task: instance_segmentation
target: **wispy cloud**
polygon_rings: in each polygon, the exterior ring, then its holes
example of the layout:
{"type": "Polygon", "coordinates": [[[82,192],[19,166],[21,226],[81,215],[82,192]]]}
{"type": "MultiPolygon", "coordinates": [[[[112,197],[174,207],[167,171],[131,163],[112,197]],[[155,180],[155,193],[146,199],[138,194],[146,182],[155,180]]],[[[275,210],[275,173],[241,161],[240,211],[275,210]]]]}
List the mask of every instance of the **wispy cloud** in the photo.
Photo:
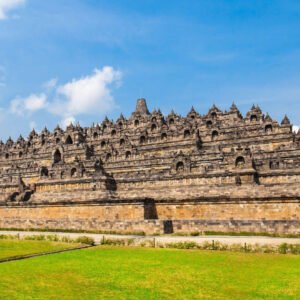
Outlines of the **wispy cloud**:
{"type": "Polygon", "coordinates": [[[10,102],[10,111],[15,114],[21,115],[30,114],[40,110],[45,110],[53,115],[59,116],[62,118],[61,123],[64,126],[68,125],[70,122],[74,122],[79,115],[89,115],[97,113],[104,114],[110,111],[116,107],[115,101],[112,95],[112,84],[120,84],[122,73],[110,66],[106,66],[101,69],[95,69],[93,73],[78,79],[74,79],[62,85],[58,85],[56,79],[49,80],[44,86],[44,92],[39,94],[32,94],[27,97],[17,97],[10,102]],[[51,98],[49,90],[54,90],[54,96],[51,98]]]}
{"type": "Polygon", "coordinates": [[[69,117],[65,117],[65,118],[61,120],[60,125],[63,129],[64,128],[71,124],[72,122],[73,124],[77,121],[76,120],[74,117],[70,116],[69,117]]]}
{"type": "Polygon", "coordinates": [[[121,79],[121,72],[116,70],[110,66],[106,66],[101,69],[95,69],[92,74],[78,79],[74,79],[66,84],[57,87],[56,91],[57,97],[50,106],[49,112],[62,116],[65,124],[69,120],[75,120],[76,116],[87,114],[94,114],[96,111],[104,113],[112,110],[115,106],[115,102],[111,93],[110,84],[119,82],[121,79]]]}
{"type": "Polygon", "coordinates": [[[43,88],[47,90],[51,90],[55,88],[57,85],[58,80],[57,78],[53,78],[49,80],[43,84],[43,88]]]}
{"type": "Polygon", "coordinates": [[[21,97],[17,97],[11,101],[10,105],[10,109],[12,113],[20,115],[22,115],[26,113],[32,113],[41,109],[43,109],[47,107],[47,98],[46,94],[42,93],[40,94],[32,94],[27,97],[23,98],[21,97]]]}
{"type": "Polygon", "coordinates": [[[0,0],[0,20],[3,20],[7,18],[8,16],[8,12],[12,10],[17,8],[25,3],[25,0],[0,0]]]}

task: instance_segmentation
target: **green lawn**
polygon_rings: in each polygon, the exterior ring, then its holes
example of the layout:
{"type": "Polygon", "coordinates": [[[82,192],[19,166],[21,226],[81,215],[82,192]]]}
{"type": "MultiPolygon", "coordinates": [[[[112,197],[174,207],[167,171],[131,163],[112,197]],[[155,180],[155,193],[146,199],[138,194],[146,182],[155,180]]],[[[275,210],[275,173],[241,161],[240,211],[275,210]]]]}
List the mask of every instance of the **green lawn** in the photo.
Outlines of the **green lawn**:
{"type": "Polygon", "coordinates": [[[265,254],[251,254],[227,252],[166,249],[132,248],[117,248],[100,246],[93,248],[17,261],[0,264],[0,299],[244,299],[300,299],[300,256],[265,254]]]}
{"type": "MultiPolygon", "coordinates": [[[[23,255],[52,251],[76,247],[79,244],[75,244],[56,242],[45,241],[25,240],[0,240],[0,259],[23,255]]],[[[1,300],[1,293],[0,298],[1,300]]]]}

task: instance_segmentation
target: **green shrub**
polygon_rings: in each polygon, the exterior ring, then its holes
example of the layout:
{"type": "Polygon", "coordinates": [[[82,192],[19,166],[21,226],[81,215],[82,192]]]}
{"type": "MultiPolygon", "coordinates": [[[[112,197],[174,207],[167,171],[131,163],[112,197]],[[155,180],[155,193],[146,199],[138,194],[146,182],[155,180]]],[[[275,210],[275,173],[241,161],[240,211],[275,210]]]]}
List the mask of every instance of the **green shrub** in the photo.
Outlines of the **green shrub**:
{"type": "Polygon", "coordinates": [[[279,245],[278,249],[279,253],[284,254],[286,254],[288,251],[288,244],[287,243],[283,243],[279,245]]]}
{"type": "Polygon", "coordinates": [[[0,239],[19,239],[19,235],[13,235],[7,234],[9,235],[5,234],[0,234],[0,239]]]}
{"type": "Polygon", "coordinates": [[[175,232],[177,233],[173,233],[169,235],[176,236],[188,236],[191,234],[187,232],[175,232]]]}
{"type": "Polygon", "coordinates": [[[169,243],[165,244],[165,247],[168,248],[186,249],[195,249],[199,248],[199,245],[197,243],[190,241],[187,241],[183,242],[179,242],[169,243]]]}
{"type": "Polygon", "coordinates": [[[30,236],[26,236],[25,235],[24,240],[35,240],[42,241],[46,240],[46,236],[44,235],[32,235],[30,236]]]}
{"type": "Polygon", "coordinates": [[[83,230],[77,229],[51,228],[46,228],[48,227],[42,228],[25,228],[27,229],[21,228],[16,228],[10,227],[12,228],[0,228],[0,230],[4,231],[18,231],[29,232],[33,231],[40,232],[53,232],[74,233],[89,233],[104,234],[108,234],[129,235],[133,235],[144,236],[147,234],[143,231],[125,231],[105,230],[83,230]]]}
{"type": "Polygon", "coordinates": [[[86,236],[82,236],[77,238],[76,237],[75,242],[78,243],[90,245],[95,245],[95,242],[93,238],[86,236]]]}
{"type": "Polygon", "coordinates": [[[234,236],[258,236],[277,237],[298,238],[300,238],[300,234],[290,234],[278,233],[260,232],[247,232],[243,231],[239,232],[232,232],[214,231],[204,231],[203,234],[206,235],[215,235],[234,236]]]}
{"type": "Polygon", "coordinates": [[[121,246],[125,246],[126,244],[126,240],[124,239],[109,239],[105,238],[102,240],[102,244],[105,245],[121,246]]]}
{"type": "Polygon", "coordinates": [[[293,254],[300,254],[300,244],[290,244],[284,243],[280,245],[278,249],[279,251],[279,253],[286,254],[288,253],[293,254]]]}
{"type": "Polygon", "coordinates": [[[194,231],[189,234],[192,236],[199,236],[200,234],[200,232],[198,231],[194,231]]]}
{"type": "Polygon", "coordinates": [[[111,238],[113,239],[108,239],[103,237],[102,241],[101,242],[102,245],[120,246],[131,246],[135,244],[135,240],[134,238],[130,239],[117,239],[111,238]]]}
{"type": "Polygon", "coordinates": [[[61,238],[61,242],[68,243],[74,243],[75,241],[71,238],[68,236],[62,236],[61,238]]]}
{"type": "Polygon", "coordinates": [[[138,244],[139,246],[144,247],[149,247],[153,248],[153,247],[157,246],[155,240],[155,238],[151,239],[148,239],[144,240],[138,244]]]}
{"type": "Polygon", "coordinates": [[[48,241],[56,242],[60,241],[60,238],[56,235],[47,235],[46,238],[48,241]]]}
{"type": "Polygon", "coordinates": [[[291,245],[293,244],[291,244],[289,248],[290,248],[290,253],[295,254],[300,254],[300,244],[291,245]]]}

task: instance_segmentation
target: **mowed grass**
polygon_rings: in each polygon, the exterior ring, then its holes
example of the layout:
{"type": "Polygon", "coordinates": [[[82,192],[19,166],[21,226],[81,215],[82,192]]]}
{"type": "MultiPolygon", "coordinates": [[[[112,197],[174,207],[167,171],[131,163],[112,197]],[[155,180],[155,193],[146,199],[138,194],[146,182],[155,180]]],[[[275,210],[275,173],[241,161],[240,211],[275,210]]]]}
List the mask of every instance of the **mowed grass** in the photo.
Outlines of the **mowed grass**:
{"type": "MultiPolygon", "coordinates": [[[[0,259],[12,257],[25,255],[58,250],[73,248],[80,244],[75,244],[56,242],[45,241],[25,240],[0,240],[0,259]]],[[[1,293],[0,298],[1,300],[1,293]]]]}
{"type": "Polygon", "coordinates": [[[300,256],[265,254],[251,254],[227,252],[167,249],[131,248],[119,248],[99,246],[92,248],[16,261],[0,264],[0,299],[300,299],[300,256]]]}

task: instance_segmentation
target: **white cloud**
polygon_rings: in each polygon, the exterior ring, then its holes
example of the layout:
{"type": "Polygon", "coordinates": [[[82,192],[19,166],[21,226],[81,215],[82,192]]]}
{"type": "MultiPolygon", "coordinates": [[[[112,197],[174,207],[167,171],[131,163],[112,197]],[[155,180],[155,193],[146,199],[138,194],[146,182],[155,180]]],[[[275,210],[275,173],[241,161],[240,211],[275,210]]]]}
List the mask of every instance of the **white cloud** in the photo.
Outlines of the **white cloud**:
{"type": "Polygon", "coordinates": [[[32,94],[26,98],[17,97],[10,102],[10,111],[15,114],[22,115],[35,112],[42,109],[46,109],[49,113],[62,117],[61,124],[64,127],[75,121],[78,115],[95,114],[101,114],[103,115],[116,107],[114,99],[111,92],[113,83],[117,88],[120,84],[122,75],[121,72],[109,66],[106,66],[101,69],[95,69],[92,74],[78,79],[74,79],[62,85],[57,85],[57,79],[51,79],[43,85],[44,92],[40,94],[32,94]],[[55,97],[51,100],[53,96],[55,97]]]}
{"type": "Polygon", "coordinates": [[[293,128],[293,132],[297,133],[299,131],[300,127],[300,125],[298,126],[294,125],[293,128]]]}
{"type": "Polygon", "coordinates": [[[58,82],[57,78],[52,78],[54,79],[51,79],[43,84],[43,87],[47,90],[52,90],[57,86],[57,82],[58,82]]]}
{"type": "Polygon", "coordinates": [[[60,124],[62,128],[65,128],[72,123],[75,124],[75,117],[71,116],[68,116],[66,117],[62,120],[60,124]]]}
{"type": "Polygon", "coordinates": [[[40,94],[32,94],[29,96],[25,98],[18,97],[12,100],[10,104],[10,111],[16,114],[22,115],[27,112],[31,113],[36,111],[47,107],[47,98],[46,94],[42,93],[40,94]]]}
{"type": "Polygon", "coordinates": [[[25,3],[25,0],[0,0],[0,20],[3,20],[7,18],[7,14],[9,11],[14,9],[25,3]]]}
{"type": "Polygon", "coordinates": [[[111,93],[111,85],[114,84],[118,87],[121,81],[122,73],[110,66],[106,66],[101,69],[95,69],[92,74],[78,79],[74,79],[67,83],[59,86],[57,86],[57,81],[49,82],[51,86],[56,86],[56,97],[48,107],[48,111],[53,114],[59,115],[63,118],[61,122],[62,126],[67,126],[72,122],[74,123],[78,115],[91,114],[104,114],[116,107],[114,99],[111,93]]]}
{"type": "Polygon", "coordinates": [[[76,116],[82,114],[94,114],[95,112],[104,113],[109,111],[115,107],[115,103],[109,85],[113,83],[118,83],[121,79],[121,72],[109,66],[105,66],[101,70],[95,69],[93,74],[79,79],[74,79],[70,82],[58,87],[57,90],[58,98],[54,103],[54,105],[51,111],[57,114],[71,116],[76,116]]]}

